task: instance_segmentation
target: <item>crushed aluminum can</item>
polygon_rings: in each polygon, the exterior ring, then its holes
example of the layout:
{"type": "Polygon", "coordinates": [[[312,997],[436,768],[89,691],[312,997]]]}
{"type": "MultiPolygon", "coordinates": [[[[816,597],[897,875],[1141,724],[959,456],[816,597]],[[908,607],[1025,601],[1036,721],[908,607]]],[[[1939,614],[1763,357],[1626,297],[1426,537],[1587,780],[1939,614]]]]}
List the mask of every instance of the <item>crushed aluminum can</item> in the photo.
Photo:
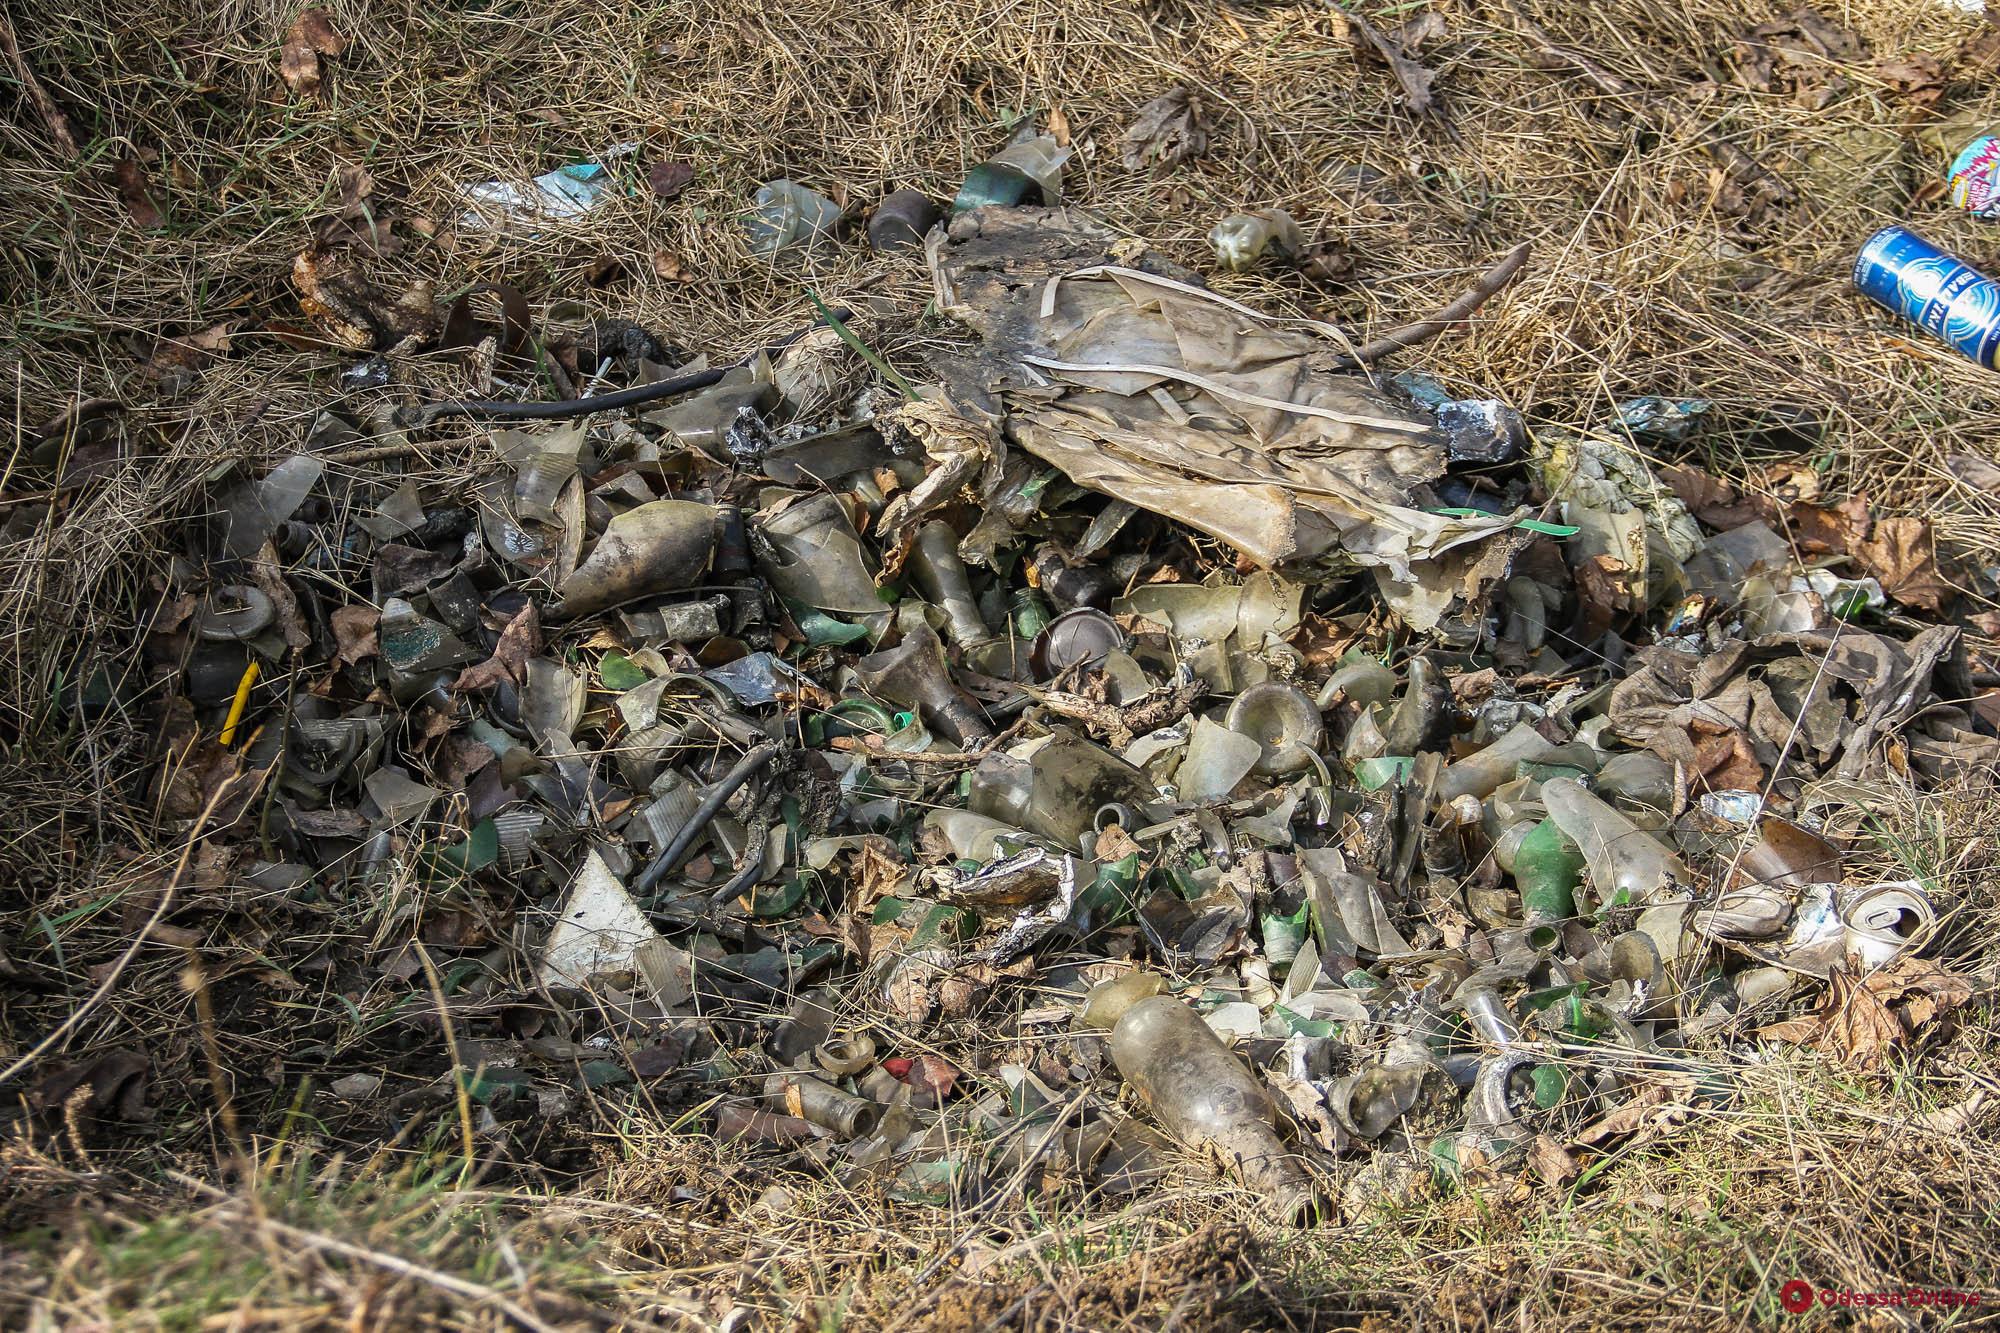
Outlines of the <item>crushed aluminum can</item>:
{"type": "Polygon", "coordinates": [[[1853,284],[1863,295],[1937,337],[1965,357],[1986,368],[1995,370],[2000,348],[2000,284],[1903,226],[1888,226],[1872,235],[1857,257],[1853,272],[1853,284]]]}

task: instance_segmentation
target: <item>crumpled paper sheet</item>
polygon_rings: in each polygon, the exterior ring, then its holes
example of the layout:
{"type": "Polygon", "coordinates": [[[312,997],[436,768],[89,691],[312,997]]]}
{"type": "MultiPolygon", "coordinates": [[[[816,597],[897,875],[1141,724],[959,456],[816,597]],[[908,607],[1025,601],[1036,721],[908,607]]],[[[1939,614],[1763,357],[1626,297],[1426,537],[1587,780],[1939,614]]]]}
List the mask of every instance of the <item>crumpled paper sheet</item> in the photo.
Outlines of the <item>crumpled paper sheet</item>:
{"type": "Polygon", "coordinates": [[[940,356],[937,365],[951,399],[969,412],[999,420],[1007,439],[1084,486],[1166,516],[1229,543],[1264,568],[1372,568],[1392,608],[1420,631],[1433,628],[1454,602],[1504,569],[1504,559],[1480,561],[1483,540],[1509,529],[1519,515],[1461,518],[1425,512],[1424,484],[1444,473],[1445,450],[1425,413],[1394,401],[1360,376],[1326,368],[1347,340],[1329,324],[1267,316],[1155,269],[1161,267],[1072,210],[983,208],[953,223],[950,242],[934,237],[929,256],[940,307],[981,335],[982,347],[970,356],[940,356]]]}

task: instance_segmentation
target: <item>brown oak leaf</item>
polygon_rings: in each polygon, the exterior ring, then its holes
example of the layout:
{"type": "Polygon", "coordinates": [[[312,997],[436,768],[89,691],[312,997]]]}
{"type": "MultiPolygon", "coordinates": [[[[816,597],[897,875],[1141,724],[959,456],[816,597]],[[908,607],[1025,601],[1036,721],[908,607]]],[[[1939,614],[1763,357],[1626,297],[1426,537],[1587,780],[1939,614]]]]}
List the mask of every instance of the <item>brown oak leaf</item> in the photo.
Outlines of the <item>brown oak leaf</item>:
{"type": "Polygon", "coordinates": [[[524,684],[527,661],[540,654],[542,643],[538,611],[534,603],[530,602],[503,628],[490,659],[461,671],[455,686],[458,691],[465,692],[497,688],[503,682],[524,684]]]}
{"type": "Polygon", "coordinates": [[[316,96],[322,81],[322,57],[338,56],[346,49],[347,42],[334,28],[330,16],[325,9],[314,7],[301,12],[286,34],[280,51],[280,72],[287,85],[300,96],[316,96]]]}
{"type": "Polygon", "coordinates": [[[1914,516],[1878,519],[1871,536],[1853,549],[1863,566],[1880,581],[1886,593],[1899,603],[1937,613],[1956,592],[1941,576],[1936,563],[1930,524],[1914,516]]]}
{"type": "Polygon", "coordinates": [[[120,197],[135,224],[143,230],[158,229],[164,225],[165,218],[153,195],[149,174],[143,162],[136,156],[129,153],[119,158],[112,171],[120,197]]]}
{"type": "Polygon", "coordinates": [[[355,665],[365,659],[379,654],[378,630],[380,613],[377,608],[363,603],[336,608],[329,617],[336,644],[335,665],[355,665]]]}

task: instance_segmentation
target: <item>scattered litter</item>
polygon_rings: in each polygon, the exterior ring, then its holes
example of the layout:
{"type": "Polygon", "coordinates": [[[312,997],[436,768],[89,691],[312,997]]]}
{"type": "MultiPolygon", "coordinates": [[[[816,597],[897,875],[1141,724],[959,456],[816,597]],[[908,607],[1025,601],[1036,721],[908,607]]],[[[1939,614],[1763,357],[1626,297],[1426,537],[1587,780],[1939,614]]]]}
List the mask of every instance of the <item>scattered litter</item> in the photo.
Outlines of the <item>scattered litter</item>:
{"type": "MultiPolygon", "coordinates": [[[[1495,1169],[1607,1151],[1620,1116],[1718,1049],[1799,1040],[1870,1066],[1957,1002],[1961,983],[1919,958],[1947,907],[1925,880],[1850,881],[1858,789],[1990,774],[2000,745],[1975,698],[1960,631],[1892,614],[1947,595],[1918,530],[1815,503],[1739,504],[1691,469],[1656,469],[1643,448],[1704,430],[1724,409],[1699,400],[1633,399],[1599,432],[1534,431],[1506,405],[1409,374],[1378,388],[1331,325],[1264,315],[1066,208],[991,202],[1057,194],[1063,147],[1031,136],[974,170],[945,227],[928,199],[899,191],[870,215],[872,246],[924,246],[940,310],[970,331],[892,381],[852,327],[821,328],[644,408],[488,430],[473,479],[328,467],[309,451],[220,491],[150,644],[179,718],[273,776],[260,824],[232,852],[295,884],[421,876],[453,905],[422,924],[428,948],[531,952],[533,985],[494,979],[456,1037],[495,1044],[553,1003],[585,1087],[636,1081],[718,1135],[945,1206],[1048,1172],[1121,1192],[1152,1188],[1180,1143],[1213,1158],[1291,1223],[1347,1217],[1385,1192],[1475,1183],[1495,1169]],[[1860,1052],[1822,998],[1858,994],[1883,1010],[1860,1052]]],[[[832,200],[773,181],[749,227],[760,254],[837,241],[832,200]]],[[[1197,153],[1191,97],[1151,110],[1141,158],[1197,153]]],[[[185,764],[161,775],[161,808],[194,815],[200,773],[185,764]]],[[[549,1106],[570,1104],[568,1075],[514,1072],[549,1106]]],[[[1691,1102],[1732,1095],[1722,1074],[1688,1083],[1691,1102]]],[[[426,984],[398,954],[383,972],[426,984]]]]}
{"type": "Polygon", "coordinates": [[[622,188],[608,164],[635,152],[640,144],[629,142],[611,146],[597,160],[565,165],[526,181],[495,180],[468,186],[463,192],[474,206],[460,216],[459,226],[468,230],[560,224],[585,216],[622,188]]]}

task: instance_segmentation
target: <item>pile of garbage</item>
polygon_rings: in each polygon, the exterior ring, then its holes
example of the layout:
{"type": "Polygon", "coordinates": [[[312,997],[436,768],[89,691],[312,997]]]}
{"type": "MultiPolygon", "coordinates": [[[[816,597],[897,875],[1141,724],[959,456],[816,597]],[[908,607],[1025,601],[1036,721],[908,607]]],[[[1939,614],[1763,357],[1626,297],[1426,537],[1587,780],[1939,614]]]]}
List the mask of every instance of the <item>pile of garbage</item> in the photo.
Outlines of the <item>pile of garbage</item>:
{"type": "MultiPolygon", "coordinates": [[[[1454,399],[1420,375],[1378,383],[1334,327],[1264,315],[1059,206],[964,209],[925,240],[940,311],[954,322],[921,386],[877,364],[839,314],[790,343],[651,406],[492,429],[477,475],[452,486],[328,465],[328,457],[392,457],[414,418],[323,416],[303,451],[222,495],[213,527],[194,530],[146,639],[162,748],[155,807],[210,834],[217,878],[324,904],[372,904],[379,974],[451,997],[458,1067],[385,1094],[399,1115],[431,1114],[468,1090],[486,1135],[631,1083],[720,1136],[913,1198],[962,1201],[1027,1187],[1141,1191],[1197,1148],[1297,1221],[1338,1215],[1434,1178],[1464,1182],[1521,1164],[1573,1174],[1575,1153],[1728,1088],[1726,1051],[1786,1038],[1874,1062],[1970,992],[1917,953],[1940,915],[1929,884],[1849,879],[1842,850],[1899,791],[1989,769],[2000,751],[1954,626],[1908,622],[1864,561],[1804,549],[1767,504],[1646,460],[1642,444],[1689,430],[1704,405],[1641,400],[1601,433],[1533,431],[1498,401],[1454,399]],[[1876,1005],[1872,1049],[1804,998],[1876,1005]]],[[[605,375],[642,383],[660,344],[631,330],[595,339],[605,375]]]]}

